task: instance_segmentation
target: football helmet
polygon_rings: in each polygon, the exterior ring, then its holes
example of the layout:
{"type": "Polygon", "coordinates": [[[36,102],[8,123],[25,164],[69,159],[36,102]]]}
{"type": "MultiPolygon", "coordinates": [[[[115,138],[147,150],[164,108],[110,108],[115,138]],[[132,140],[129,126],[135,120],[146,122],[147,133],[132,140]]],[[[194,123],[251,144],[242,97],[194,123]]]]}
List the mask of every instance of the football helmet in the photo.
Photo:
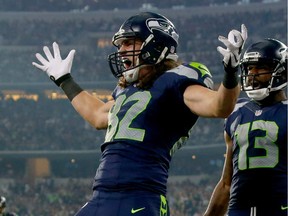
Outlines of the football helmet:
{"type": "Polygon", "coordinates": [[[0,196],[0,208],[5,208],[6,206],[6,198],[2,196],[0,196]]]}
{"type": "Polygon", "coordinates": [[[177,48],[179,36],[176,29],[171,21],[170,21],[165,17],[159,14],[151,12],[142,12],[127,19],[121,26],[118,32],[112,37],[112,43],[118,48],[117,52],[112,53],[108,57],[109,64],[111,71],[115,77],[119,78],[123,75],[127,82],[131,83],[137,80],[138,78],[139,69],[143,66],[148,65],[153,65],[157,64],[165,59],[172,59],[177,60],[176,48],[177,48]],[[134,47],[133,51],[118,51],[123,41],[129,39],[134,40],[134,47]],[[140,50],[135,50],[135,39],[141,40],[142,44],[140,50]],[[133,59],[131,62],[131,56],[133,59]],[[130,60],[127,58],[130,57],[130,60]]]}
{"type": "Polygon", "coordinates": [[[242,90],[246,92],[247,96],[255,100],[259,101],[264,99],[269,96],[270,92],[279,90],[284,89],[287,85],[287,57],[288,53],[287,46],[283,43],[275,39],[268,38],[252,44],[248,47],[243,56],[240,62],[241,76],[241,86],[242,90]],[[248,69],[249,65],[266,65],[273,68],[270,72],[266,72],[271,74],[271,79],[266,83],[260,86],[254,81],[257,74],[249,74],[248,69]]]}

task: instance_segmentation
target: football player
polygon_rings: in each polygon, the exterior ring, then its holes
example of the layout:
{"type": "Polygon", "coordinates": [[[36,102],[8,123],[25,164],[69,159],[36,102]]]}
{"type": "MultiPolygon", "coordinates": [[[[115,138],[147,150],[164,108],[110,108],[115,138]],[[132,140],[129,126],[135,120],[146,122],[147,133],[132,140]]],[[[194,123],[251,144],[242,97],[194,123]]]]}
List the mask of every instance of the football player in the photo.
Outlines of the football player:
{"type": "Polygon", "coordinates": [[[241,82],[242,90],[246,92],[248,98],[240,98],[231,115],[227,118],[225,126],[226,158],[222,176],[215,188],[205,214],[205,216],[223,216],[228,209],[228,216],[287,216],[287,103],[287,96],[284,90],[287,85],[287,46],[278,40],[269,38],[257,42],[248,47],[241,60],[241,82]]]}
{"type": "Polygon", "coordinates": [[[0,216],[17,216],[17,214],[13,212],[7,212],[5,211],[6,205],[6,198],[4,196],[0,196],[0,216]]]}
{"type": "Polygon", "coordinates": [[[61,58],[58,43],[53,43],[53,55],[47,46],[43,47],[46,58],[37,52],[36,57],[40,63],[33,62],[34,66],[46,72],[55,83],[62,88],[74,107],[82,117],[97,129],[107,129],[105,140],[101,145],[102,155],[100,164],[95,175],[93,187],[93,198],[80,209],[76,216],[97,216],[101,215],[110,216],[126,216],[130,215],[145,216],[169,216],[169,209],[166,197],[166,188],[169,166],[173,152],[182,146],[188,138],[192,128],[199,116],[225,118],[230,114],[234,107],[240,91],[237,72],[241,50],[247,37],[247,30],[245,25],[241,25],[241,32],[232,29],[227,38],[220,35],[219,39],[226,47],[218,47],[218,51],[223,55],[224,69],[225,69],[223,82],[217,92],[213,88],[213,83],[210,72],[206,66],[198,62],[182,63],[178,60],[177,49],[179,35],[173,23],[161,14],[149,12],[142,12],[127,19],[113,37],[112,42],[118,50],[108,56],[110,69],[119,82],[112,94],[114,101],[103,102],[82,89],[73,79],[70,73],[75,50],[71,50],[65,60],[61,58]]]}

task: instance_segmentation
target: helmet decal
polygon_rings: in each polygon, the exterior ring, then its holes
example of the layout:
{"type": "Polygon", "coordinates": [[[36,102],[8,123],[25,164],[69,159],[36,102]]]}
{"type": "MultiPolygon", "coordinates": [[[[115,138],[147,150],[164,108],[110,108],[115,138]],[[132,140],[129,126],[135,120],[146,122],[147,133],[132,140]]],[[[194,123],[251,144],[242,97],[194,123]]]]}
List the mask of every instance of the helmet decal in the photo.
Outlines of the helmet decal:
{"type": "Polygon", "coordinates": [[[171,36],[177,43],[179,38],[179,35],[176,33],[175,28],[172,23],[168,22],[167,21],[169,20],[157,19],[148,19],[147,22],[147,26],[151,33],[153,33],[153,30],[155,30],[161,31],[165,34],[167,34],[171,36]]]}

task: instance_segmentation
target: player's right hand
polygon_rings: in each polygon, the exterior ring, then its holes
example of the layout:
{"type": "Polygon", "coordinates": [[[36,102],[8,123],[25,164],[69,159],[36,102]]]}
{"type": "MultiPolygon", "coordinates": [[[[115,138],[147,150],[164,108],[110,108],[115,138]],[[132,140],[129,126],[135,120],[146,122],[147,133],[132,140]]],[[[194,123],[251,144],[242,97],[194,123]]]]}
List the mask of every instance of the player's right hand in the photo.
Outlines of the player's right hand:
{"type": "Polygon", "coordinates": [[[41,64],[34,62],[32,62],[32,66],[33,65],[37,68],[45,72],[46,72],[50,79],[56,83],[56,85],[60,86],[60,85],[64,80],[63,78],[67,76],[67,75],[70,76],[71,69],[75,53],[74,49],[70,51],[66,59],[62,59],[60,54],[60,50],[58,45],[55,41],[53,44],[53,56],[51,53],[48,47],[46,46],[43,47],[43,50],[46,56],[46,58],[44,58],[41,54],[37,53],[35,55],[41,64]]]}

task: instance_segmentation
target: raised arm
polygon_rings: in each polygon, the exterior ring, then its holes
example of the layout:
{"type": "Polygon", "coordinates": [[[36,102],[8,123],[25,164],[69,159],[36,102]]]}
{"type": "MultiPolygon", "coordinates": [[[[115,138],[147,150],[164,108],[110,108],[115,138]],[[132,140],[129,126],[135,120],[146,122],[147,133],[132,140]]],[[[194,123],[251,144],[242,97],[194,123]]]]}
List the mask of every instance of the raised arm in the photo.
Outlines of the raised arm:
{"type": "Polygon", "coordinates": [[[41,54],[37,53],[36,57],[41,64],[34,62],[31,63],[39,69],[47,73],[47,74],[52,81],[54,81],[57,86],[61,87],[73,106],[80,115],[88,122],[93,126],[98,129],[103,129],[107,128],[108,124],[108,113],[114,102],[112,101],[106,103],[85,91],[74,81],[70,73],[75,53],[75,50],[71,50],[66,58],[67,59],[62,59],[60,54],[60,50],[58,45],[55,41],[53,44],[53,56],[52,54],[47,46],[42,47],[46,57],[45,59],[41,54]]]}
{"type": "Polygon", "coordinates": [[[108,114],[110,109],[113,105],[115,101],[109,101],[105,103],[94,96],[93,96],[86,91],[82,91],[76,96],[74,98],[71,102],[76,111],[88,122],[93,126],[98,129],[106,129],[108,125],[108,114]]]}
{"type": "Polygon", "coordinates": [[[225,118],[232,112],[237,100],[239,95],[240,89],[239,85],[231,89],[225,88],[222,83],[217,91],[211,90],[202,86],[198,85],[192,85],[186,88],[184,95],[184,100],[185,104],[189,107],[192,112],[200,116],[205,117],[210,117],[225,118]]]}
{"type": "Polygon", "coordinates": [[[199,85],[194,85],[187,87],[184,93],[184,100],[185,104],[189,107],[191,111],[200,116],[207,117],[216,117],[225,118],[232,112],[235,105],[240,92],[240,87],[238,81],[238,71],[240,55],[243,47],[247,38],[247,29],[243,23],[241,26],[241,32],[235,30],[231,30],[228,35],[228,39],[220,35],[218,39],[227,47],[225,49],[219,46],[217,49],[223,57],[224,72],[224,76],[223,81],[217,91],[210,90],[199,85]]]}
{"type": "Polygon", "coordinates": [[[225,131],[224,138],[225,136],[226,148],[226,157],[222,174],[220,181],[219,181],[214,189],[207,208],[203,216],[224,216],[227,211],[228,207],[230,192],[233,168],[232,161],[232,150],[233,152],[232,146],[233,146],[231,138],[228,136],[226,132],[225,131]]]}

